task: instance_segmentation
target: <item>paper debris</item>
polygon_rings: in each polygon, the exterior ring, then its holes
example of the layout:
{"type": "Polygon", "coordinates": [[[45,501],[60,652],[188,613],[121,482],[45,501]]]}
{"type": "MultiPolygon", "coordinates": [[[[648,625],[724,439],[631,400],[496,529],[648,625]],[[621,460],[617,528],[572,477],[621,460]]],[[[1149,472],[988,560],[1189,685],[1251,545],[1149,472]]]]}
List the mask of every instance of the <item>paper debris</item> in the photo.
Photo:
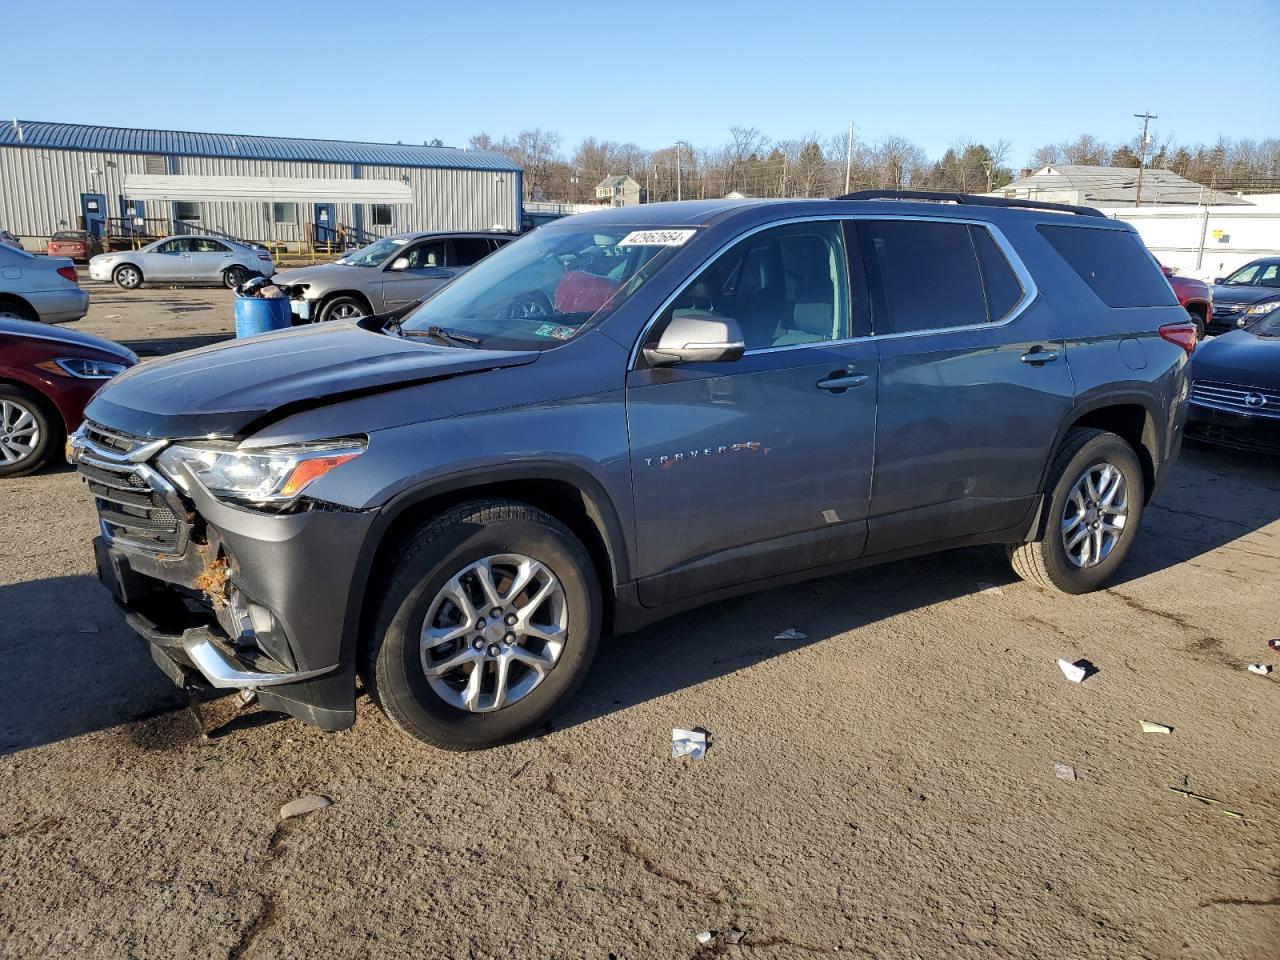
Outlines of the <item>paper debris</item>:
{"type": "Polygon", "coordinates": [[[1252,663],[1248,665],[1247,669],[1251,672],[1262,675],[1266,675],[1271,673],[1274,667],[1270,664],[1252,663]]]}
{"type": "Polygon", "coordinates": [[[1141,723],[1142,732],[1147,733],[1155,733],[1168,734],[1172,732],[1172,727],[1159,723],[1143,720],[1141,723]]]}
{"type": "Polygon", "coordinates": [[[708,931],[702,931],[697,934],[696,938],[698,943],[704,945],[710,942],[713,937],[712,933],[708,931]]]}
{"type": "Polygon", "coordinates": [[[775,635],[774,639],[784,641],[802,641],[807,640],[807,635],[799,631],[792,627],[790,627],[775,635]]]}
{"type": "Polygon", "coordinates": [[[1270,639],[1269,644],[1270,648],[1276,650],[1280,651],[1280,639],[1270,639]]]}
{"type": "Polygon", "coordinates": [[[1243,820],[1248,819],[1241,813],[1236,811],[1221,807],[1221,801],[1214,798],[1198,794],[1188,790],[1175,787],[1168,787],[1170,791],[1180,794],[1208,805],[1220,808],[1219,812],[1231,817],[1243,820]]]}
{"type": "Polygon", "coordinates": [[[735,926],[727,933],[725,938],[730,945],[735,945],[741,942],[745,936],[745,932],[735,926]]]}
{"type": "Polygon", "coordinates": [[[1060,779],[1071,781],[1077,780],[1077,776],[1075,768],[1070,765],[1059,762],[1055,764],[1055,776],[1060,779]]]}
{"type": "Polygon", "coordinates": [[[672,735],[672,758],[688,756],[694,759],[702,758],[706,749],[706,732],[702,730],[691,730],[679,728],[673,728],[672,735]]]}
{"type": "Polygon", "coordinates": [[[106,315],[105,319],[117,319],[123,317],[119,314],[109,314],[111,315],[106,315]]]}
{"type": "Polygon", "coordinates": [[[280,819],[282,820],[304,815],[327,807],[332,805],[332,801],[326,796],[312,794],[301,797],[282,806],[280,813],[280,819]]]}
{"type": "Polygon", "coordinates": [[[1068,680],[1073,683],[1078,683],[1082,682],[1086,675],[1086,669],[1078,664],[1069,662],[1060,658],[1056,662],[1068,680]]]}

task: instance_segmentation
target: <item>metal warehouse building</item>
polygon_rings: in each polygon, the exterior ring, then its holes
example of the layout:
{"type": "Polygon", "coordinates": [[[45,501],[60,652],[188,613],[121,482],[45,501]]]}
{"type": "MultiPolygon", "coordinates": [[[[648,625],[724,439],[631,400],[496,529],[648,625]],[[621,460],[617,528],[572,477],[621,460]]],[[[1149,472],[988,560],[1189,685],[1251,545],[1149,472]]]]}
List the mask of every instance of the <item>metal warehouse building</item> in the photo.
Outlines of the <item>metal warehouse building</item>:
{"type": "Polygon", "coordinates": [[[459,230],[518,229],[520,225],[521,169],[505,156],[490,152],[425,146],[134,129],[16,120],[0,126],[0,226],[21,237],[29,248],[42,250],[46,239],[58,229],[82,229],[117,238],[205,232],[295,248],[335,240],[340,223],[353,243],[408,230],[459,230]]]}

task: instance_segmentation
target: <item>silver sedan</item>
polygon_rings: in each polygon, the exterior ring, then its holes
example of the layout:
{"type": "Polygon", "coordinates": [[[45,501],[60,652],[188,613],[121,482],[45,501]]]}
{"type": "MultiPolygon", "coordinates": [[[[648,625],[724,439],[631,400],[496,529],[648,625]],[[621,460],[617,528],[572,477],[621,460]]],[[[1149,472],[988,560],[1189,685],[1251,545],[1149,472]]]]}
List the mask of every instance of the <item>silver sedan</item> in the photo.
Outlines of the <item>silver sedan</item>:
{"type": "Polygon", "coordinates": [[[181,236],[158,240],[138,250],[108,253],[93,257],[89,263],[89,275],[94,280],[113,281],[123,289],[135,289],[145,282],[215,282],[233,288],[255,276],[271,276],[275,269],[269,250],[218,237],[196,236],[181,236]]]}

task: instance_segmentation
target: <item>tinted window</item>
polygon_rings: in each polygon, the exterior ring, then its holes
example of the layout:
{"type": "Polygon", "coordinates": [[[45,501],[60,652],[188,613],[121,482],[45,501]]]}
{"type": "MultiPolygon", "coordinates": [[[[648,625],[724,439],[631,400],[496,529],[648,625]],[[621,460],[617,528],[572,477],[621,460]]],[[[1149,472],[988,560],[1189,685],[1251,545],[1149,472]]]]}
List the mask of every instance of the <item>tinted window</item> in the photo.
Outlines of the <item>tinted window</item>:
{"type": "Polygon", "coordinates": [[[229,248],[218,241],[206,238],[199,238],[191,241],[193,251],[203,253],[226,253],[230,252],[229,248]]]}
{"type": "Polygon", "coordinates": [[[879,270],[885,309],[872,319],[876,335],[981,324],[987,321],[987,307],[974,244],[967,225],[935,221],[886,221],[867,221],[866,228],[879,270]]]}
{"type": "Polygon", "coordinates": [[[848,338],[849,299],[846,260],[841,228],[837,222],[813,222],[787,225],[760,232],[739,242],[711,263],[680,293],[654,329],[657,336],[673,316],[694,312],[732,318],[739,324],[748,350],[848,338]]]}
{"type": "Polygon", "coordinates": [[[1003,252],[996,243],[990,232],[984,228],[975,226],[971,228],[985,285],[989,311],[989,319],[994,322],[1004,319],[1023,296],[1022,286],[1003,252]]]}
{"type": "Polygon", "coordinates": [[[1111,307],[1132,307],[1170,305],[1176,302],[1169,284],[1135,234],[1126,231],[1041,224],[1037,229],[1104,303],[1111,307]]]}
{"type": "Polygon", "coordinates": [[[455,257],[454,266],[471,266],[487,255],[492,250],[489,241],[485,238],[454,238],[453,243],[455,257]]]}

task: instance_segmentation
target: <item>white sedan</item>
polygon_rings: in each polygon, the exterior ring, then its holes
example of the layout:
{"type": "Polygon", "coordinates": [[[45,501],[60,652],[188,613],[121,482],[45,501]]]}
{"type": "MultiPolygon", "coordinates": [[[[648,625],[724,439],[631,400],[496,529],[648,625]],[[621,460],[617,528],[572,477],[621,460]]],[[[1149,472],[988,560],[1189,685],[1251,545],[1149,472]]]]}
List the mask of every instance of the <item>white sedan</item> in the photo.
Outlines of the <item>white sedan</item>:
{"type": "Polygon", "coordinates": [[[136,289],[146,282],[216,282],[232,288],[255,276],[271,276],[275,271],[270,252],[265,248],[252,246],[218,237],[196,236],[181,236],[161,239],[135,251],[121,251],[94,256],[89,262],[89,275],[93,280],[113,281],[123,289],[136,289]]]}

